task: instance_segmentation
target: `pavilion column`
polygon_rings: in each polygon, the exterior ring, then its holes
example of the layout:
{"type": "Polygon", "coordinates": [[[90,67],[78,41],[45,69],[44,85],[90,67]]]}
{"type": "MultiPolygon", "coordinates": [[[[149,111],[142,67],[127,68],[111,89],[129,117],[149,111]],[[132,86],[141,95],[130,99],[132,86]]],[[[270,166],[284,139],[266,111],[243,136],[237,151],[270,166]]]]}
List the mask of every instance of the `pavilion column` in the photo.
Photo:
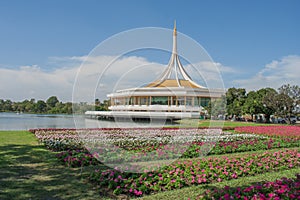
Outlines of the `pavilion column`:
{"type": "Polygon", "coordinates": [[[114,106],[114,98],[110,98],[111,106],[114,106]]]}
{"type": "Polygon", "coordinates": [[[192,97],[192,106],[194,107],[195,106],[194,102],[194,98],[196,97],[192,97]]]}

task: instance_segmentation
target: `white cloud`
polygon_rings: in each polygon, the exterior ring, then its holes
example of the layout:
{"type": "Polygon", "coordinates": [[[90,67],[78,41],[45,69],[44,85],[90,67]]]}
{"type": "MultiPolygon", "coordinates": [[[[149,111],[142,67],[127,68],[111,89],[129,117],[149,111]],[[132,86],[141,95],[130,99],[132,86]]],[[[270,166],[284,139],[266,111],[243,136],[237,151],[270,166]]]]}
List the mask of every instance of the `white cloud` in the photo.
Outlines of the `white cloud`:
{"type": "Polygon", "coordinates": [[[105,99],[106,95],[117,90],[122,89],[134,87],[138,87],[146,83],[153,81],[161,72],[164,68],[161,64],[149,62],[145,58],[132,56],[128,57],[121,57],[119,58],[111,56],[99,56],[97,57],[91,57],[87,58],[81,67],[79,71],[74,89],[74,101],[92,101],[96,98],[105,99]]]}
{"type": "Polygon", "coordinates": [[[300,85],[300,56],[295,55],[291,55],[282,58],[281,60],[275,60],[268,64],[260,71],[254,76],[250,78],[233,81],[233,82],[240,87],[244,87],[248,90],[256,90],[261,88],[270,87],[277,89],[282,85],[288,83],[294,85],[300,85]]]}
{"type": "Polygon", "coordinates": [[[75,57],[51,58],[51,63],[56,66],[62,65],[47,72],[37,65],[27,66],[21,66],[17,69],[0,68],[0,99],[10,99],[16,101],[33,98],[46,100],[49,97],[53,95],[58,96],[59,99],[63,101],[71,101],[72,99],[73,87],[77,76],[75,91],[75,100],[92,102],[94,98],[105,98],[107,93],[113,89],[120,89],[126,87],[132,87],[141,85],[141,81],[150,82],[157,76],[157,72],[163,69],[160,64],[148,62],[146,59],[139,57],[125,57],[115,60],[117,57],[107,56],[89,57],[84,56],[80,57],[75,57]],[[107,67],[105,72],[101,77],[102,71],[107,67]],[[83,65],[79,65],[83,61],[85,61],[83,65]],[[111,65],[107,65],[112,61],[114,61],[111,65]],[[98,82],[99,87],[96,86],[98,82]]]}
{"type": "MultiPolygon", "coordinates": [[[[100,56],[94,57],[81,56],[75,57],[51,58],[51,62],[55,67],[50,70],[45,71],[42,67],[36,65],[28,66],[21,66],[17,69],[0,68],[0,99],[10,99],[17,101],[33,98],[38,99],[46,99],[50,96],[55,95],[62,101],[71,101],[73,92],[74,83],[76,83],[74,89],[74,101],[83,101],[92,102],[94,98],[106,99],[106,94],[117,90],[134,87],[139,87],[156,79],[166,67],[157,63],[149,62],[146,58],[133,56],[127,57],[100,56]]],[[[268,64],[254,76],[249,78],[237,80],[228,80],[236,87],[243,87],[249,90],[254,90],[265,87],[277,88],[287,83],[300,85],[300,56],[286,56],[279,60],[275,60],[268,64]]],[[[215,62],[202,62],[190,65],[184,67],[194,80],[200,84],[211,87],[221,87],[222,78],[226,79],[226,75],[239,73],[232,68],[215,62]]]]}
{"type": "MultiPolygon", "coordinates": [[[[156,79],[162,72],[166,66],[157,63],[149,62],[146,58],[133,56],[128,57],[100,56],[95,57],[87,56],[77,56],[72,57],[53,57],[49,58],[50,67],[45,70],[37,65],[27,66],[21,66],[17,69],[0,68],[0,89],[1,99],[10,99],[17,101],[33,98],[46,100],[50,96],[54,95],[63,101],[71,101],[74,93],[74,101],[78,102],[82,101],[91,102],[96,98],[105,99],[107,94],[120,89],[135,87],[139,87],[156,79]]],[[[219,83],[218,86],[220,86],[220,73],[235,72],[232,68],[224,66],[219,63],[207,62],[203,62],[192,65],[185,66],[186,70],[196,82],[202,81],[203,85],[207,85],[211,87],[213,85],[208,83],[219,83]],[[192,71],[195,66],[198,72],[192,71]]]]}
{"type": "Polygon", "coordinates": [[[185,66],[186,69],[188,74],[190,75],[192,79],[201,84],[204,86],[211,88],[220,88],[222,89],[224,87],[223,78],[224,73],[225,75],[229,73],[239,73],[230,67],[222,65],[221,63],[210,61],[203,61],[205,62],[201,62],[194,64],[185,66]]]}
{"type": "Polygon", "coordinates": [[[35,65],[31,66],[22,66],[17,69],[4,69],[0,68],[0,90],[1,98],[5,99],[20,100],[33,98],[40,99],[47,99],[49,96],[56,95],[60,97],[64,100],[69,100],[72,94],[72,90],[73,82],[76,72],[76,68],[68,68],[57,69],[51,72],[45,72],[41,70],[38,66],[35,65]]]}

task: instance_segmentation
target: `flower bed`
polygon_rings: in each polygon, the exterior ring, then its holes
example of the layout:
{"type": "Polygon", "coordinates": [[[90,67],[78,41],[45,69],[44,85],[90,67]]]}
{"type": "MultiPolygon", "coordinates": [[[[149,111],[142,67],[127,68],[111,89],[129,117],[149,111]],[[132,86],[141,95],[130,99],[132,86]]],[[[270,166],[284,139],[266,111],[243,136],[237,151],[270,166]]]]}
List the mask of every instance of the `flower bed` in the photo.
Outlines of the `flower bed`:
{"type": "Polygon", "coordinates": [[[100,161],[107,163],[130,162],[137,162],[153,160],[160,160],[182,158],[193,158],[205,155],[218,155],[228,153],[263,150],[284,147],[296,147],[300,146],[299,138],[280,137],[258,136],[254,134],[237,134],[222,132],[217,129],[84,129],[80,130],[70,129],[38,129],[33,131],[41,143],[44,143],[50,149],[54,151],[64,151],[64,154],[58,154],[58,158],[66,162],[70,166],[78,166],[72,162],[79,158],[83,155],[76,155],[76,152],[90,151],[88,158],[92,163],[96,163],[91,156],[97,154],[100,161]],[[65,161],[65,157],[70,158],[65,161]]]}
{"type": "Polygon", "coordinates": [[[267,172],[283,170],[300,166],[300,154],[298,150],[286,150],[272,153],[268,152],[259,154],[254,154],[232,157],[231,158],[227,157],[206,158],[182,161],[175,162],[170,165],[161,168],[156,171],[147,171],[147,168],[143,174],[123,172],[119,169],[97,170],[91,174],[90,180],[101,186],[113,190],[115,194],[127,194],[137,196],[154,192],[178,189],[186,186],[218,182],[225,180],[236,179],[241,177],[250,176],[267,172]]]}
{"type": "Polygon", "coordinates": [[[29,131],[33,133],[34,133],[38,140],[51,150],[56,151],[60,151],[72,149],[83,149],[83,144],[78,135],[75,129],[33,129],[29,131]]]}
{"type": "Polygon", "coordinates": [[[99,162],[94,156],[94,155],[84,150],[66,150],[68,151],[63,151],[55,155],[60,160],[65,164],[70,167],[77,167],[93,165],[99,164],[99,162]]]}
{"type": "Polygon", "coordinates": [[[242,133],[251,133],[261,135],[271,136],[288,137],[293,137],[298,138],[299,141],[300,139],[300,127],[298,126],[249,126],[247,127],[237,127],[235,128],[235,132],[242,133]]]}
{"type": "Polygon", "coordinates": [[[94,165],[100,164],[96,158],[107,164],[123,162],[122,168],[111,169],[100,165],[94,167],[99,168],[90,175],[90,180],[101,187],[110,189],[116,194],[125,194],[131,196],[140,196],[157,192],[171,190],[193,185],[204,184],[239,178],[263,173],[288,169],[300,166],[300,155],[299,150],[283,150],[272,153],[255,153],[239,156],[223,156],[212,158],[199,158],[199,156],[209,154],[219,154],[277,148],[278,147],[294,147],[299,146],[298,132],[287,133],[277,132],[273,135],[269,132],[264,132],[259,129],[253,135],[252,129],[237,129],[238,134],[222,132],[217,129],[84,129],[80,130],[70,129],[37,129],[32,131],[42,143],[52,150],[58,152],[57,157],[68,166],[75,167],[94,165]],[[172,159],[174,158],[194,158],[196,159],[177,161],[167,166],[162,166],[158,169],[149,164],[138,166],[131,163],[172,159]],[[135,170],[135,166],[143,168],[144,173],[133,173],[128,171],[138,171],[142,169],[135,170]]]}
{"type": "Polygon", "coordinates": [[[226,186],[221,189],[208,190],[197,198],[201,199],[222,199],[226,200],[237,199],[245,199],[243,200],[258,199],[272,200],[281,199],[300,199],[300,174],[299,174],[293,179],[282,178],[273,182],[269,182],[257,183],[250,186],[239,188],[241,187],[233,188],[226,186]]]}

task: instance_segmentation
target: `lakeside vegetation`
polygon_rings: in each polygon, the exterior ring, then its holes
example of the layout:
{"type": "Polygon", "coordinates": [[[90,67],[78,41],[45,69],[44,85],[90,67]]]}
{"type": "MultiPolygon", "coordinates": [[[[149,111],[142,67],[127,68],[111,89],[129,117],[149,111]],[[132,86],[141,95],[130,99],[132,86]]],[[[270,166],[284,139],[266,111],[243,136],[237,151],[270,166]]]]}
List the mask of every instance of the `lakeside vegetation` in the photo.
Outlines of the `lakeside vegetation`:
{"type": "Polygon", "coordinates": [[[14,102],[10,100],[6,100],[0,99],[0,112],[13,112],[22,113],[45,114],[73,114],[71,113],[82,114],[88,110],[108,110],[108,108],[109,102],[106,100],[102,102],[96,99],[95,104],[92,105],[85,102],[77,103],[68,102],[64,103],[60,101],[59,100],[56,96],[50,96],[46,101],[42,100],[38,100],[36,101],[35,99],[25,100],[21,102],[14,102]]]}
{"type": "MultiPolygon", "coordinates": [[[[210,101],[209,105],[205,108],[208,112],[206,117],[214,119],[221,117],[221,118],[250,121],[263,122],[269,123],[272,115],[278,117],[286,118],[290,119],[290,116],[300,116],[300,87],[296,85],[291,85],[287,84],[282,86],[276,90],[272,88],[263,88],[259,90],[247,92],[244,88],[229,88],[226,93],[222,98],[216,100],[210,101]],[[260,117],[263,113],[265,120],[260,117]],[[254,115],[258,116],[255,120],[253,117],[254,115]]],[[[98,98],[93,103],[89,104],[87,102],[75,103],[69,102],[63,103],[55,96],[51,96],[45,101],[32,99],[19,102],[13,102],[10,100],[6,100],[0,99],[0,112],[10,112],[48,114],[73,114],[71,113],[82,114],[88,110],[107,111],[110,104],[109,100],[100,101],[98,98]]]]}

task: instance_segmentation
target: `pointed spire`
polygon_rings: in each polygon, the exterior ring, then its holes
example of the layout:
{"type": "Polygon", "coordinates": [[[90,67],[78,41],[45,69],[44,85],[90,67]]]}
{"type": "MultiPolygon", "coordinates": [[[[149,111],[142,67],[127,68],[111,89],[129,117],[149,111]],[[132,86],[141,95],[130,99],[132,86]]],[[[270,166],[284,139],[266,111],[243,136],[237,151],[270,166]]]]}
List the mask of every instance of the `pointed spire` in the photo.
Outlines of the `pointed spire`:
{"type": "Polygon", "coordinates": [[[176,20],[174,20],[174,30],[173,35],[176,36],[177,35],[176,24],[176,20]]]}
{"type": "Polygon", "coordinates": [[[174,20],[173,39],[173,45],[172,54],[167,67],[164,72],[160,75],[158,79],[152,83],[149,84],[149,86],[154,87],[156,87],[165,81],[170,80],[175,80],[177,84],[177,87],[184,87],[181,83],[186,81],[190,83],[187,85],[193,85],[193,87],[202,88],[204,87],[202,86],[201,86],[194,82],[184,69],[180,61],[177,51],[177,37],[176,20],[174,20]]]}
{"type": "Polygon", "coordinates": [[[176,20],[174,20],[174,24],[173,35],[173,51],[172,49],[173,53],[172,51],[173,54],[177,54],[177,33],[176,24],[176,20]]]}

